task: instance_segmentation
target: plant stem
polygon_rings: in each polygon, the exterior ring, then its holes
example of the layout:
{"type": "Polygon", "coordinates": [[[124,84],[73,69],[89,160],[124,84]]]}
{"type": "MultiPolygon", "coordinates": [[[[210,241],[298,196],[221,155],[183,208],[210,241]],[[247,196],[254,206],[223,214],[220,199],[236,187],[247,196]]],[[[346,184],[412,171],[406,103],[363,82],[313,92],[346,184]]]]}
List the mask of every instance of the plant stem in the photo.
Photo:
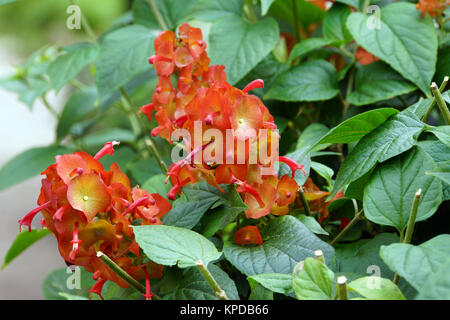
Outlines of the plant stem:
{"type": "MultiPolygon", "coordinates": [[[[418,188],[418,190],[415,194],[412,205],[409,218],[405,236],[403,238],[403,231],[401,232],[400,241],[400,242],[408,244],[411,242],[418,210],[422,190],[418,188]]],[[[399,276],[396,272],[393,279],[393,283],[398,284],[399,278],[401,278],[399,276]]]]}
{"type": "Polygon", "coordinates": [[[411,241],[414,229],[415,221],[416,221],[417,213],[421,195],[422,190],[420,188],[415,194],[409,218],[405,236],[403,240],[403,243],[408,243],[408,245],[411,241]]]}
{"type": "MultiPolygon", "coordinates": [[[[85,17],[84,14],[81,14],[81,23],[83,27],[88,35],[92,40],[94,43],[98,43],[97,40],[97,38],[91,27],[89,23],[85,17]]],[[[74,5],[75,5],[75,1],[74,0],[70,0],[71,4],[74,5]]]]}
{"type": "Polygon", "coordinates": [[[338,300],[348,300],[348,291],[346,281],[347,283],[347,278],[344,276],[340,276],[337,278],[338,290],[338,300]]]}
{"type": "MultiPolygon", "coordinates": [[[[434,107],[436,103],[436,99],[434,98],[428,109],[425,114],[422,118],[422,121],[425,122],[429,116],[429,115],[434,107]]],[[[444,77],[443,81],[439,89],[440,92],[442,93],[445,89],[449,80],[449,77],[447,76],[445,77],[444,77]]]]}
{"type": "Polygon", "coordinates": [[[296,40],[296,42],[298,42],[302,39],[301,38],[299,31],[298,17],[297,10],[297,5],[296,0],[292,0],[293,15],[294,21],[294,33],[296,40]]]}
{"type": "Polygon", "coordinates": [[[344,235],[358,222],[361,217],[362,213],[363,213],[363,209],[361,209],[353,218],[347,226],[330,242],[330,246],[331,244],[332,246],[340,240],[343,236],[344,235]]]}
{"type": "Polygon", "coordinates": [[[148,147],[158,163],[158,164],[163,172],[165,173],[169,170],[168,169],[166,165],[162,159],[154,143],[151,139],[145,139],[145,142],[148,147]]]}
{"type": "Polygon", "coordinates": [[[221,300],[229,300],[225,292],[219,285],[202,261],[197,261],[197,266],[202,275],[208,283],[209,285],[213,290],[217,298],[221,300]]]}
{"type": "Polygon", "coordinates": [[[307,216],[311,216],[311,211],[307,200],[302,188],[300,188],[299,191],[300,198],[303,206],[305,210],[305,212],[307,216]]]}
{"type": "Polygon", "coordinates": [[[323,263],[324,264],[325,264],[325,260],[322,250],[317,250],[313,253],[315,254],[315,259],[323,263]]]}
{"type": "Polygon", "coordinates": [[[350,101],[349,103],[348,98],[351,93],[353,89],[353,84],[355,73],[356,68],[353,67],[350,72],[348,81],[348,85],[346,91],[345,99],[343,102],[343,106],[342,117],[343,119],[348,110],[350,106],[350,101]]]}
{"type": "Polygon", "coordinates": [[[168,30],[168,27],[163,18],[161,13],[154,0],[150,0],[148,1],[152,11],[158,23],[162,30],[168,30]]]}
{"type": "Polygon", "coordinates": [[[43,96],[42,94],[41,99],[44,105],[51,114],[57,119],[59,119],[59,115],[54,108],[51,107],[51,106],[48,102],[44,94],[43,96]]]}
{"type": "Polygon", "coordinates": [[[119,89],[121,93],[122,104],[129,118],[130,123],[132,127],[132,129],[136,137],[140,135],[143,131],[143,129],[140,125],[139,121],[136,114],[133,112],[131,99],[130,98],[123,87],[119,89]]]}
{"type": "MultiPolygon", "coordinates": [[[[124,270],[119,266],[117,264],[101,251],[97,251],[97,257],[109,268],[122,279],[138,291],[145,294],[146,290],[145,286],[140,283],[132,277],[124,270]]],[[[161,300],[162,299],[158,296],[154,294],[153,298],[157,300],[161,300]]]]}
{"type": "Polygon", "coordinates": [[[370,0],[364,0],[362,11],[362,13],[366,14],[367,13],[369,12],[367,11],[370,4],[370,0]]]}
{"type": "Polygon", "coordinates": [[[441,113],[442,114],[446,124],[450,126],[450,112],[444,100],[440,91],[435,82],[433,82],[431,86],[431,89],[441,113]]]}
{"type": "Polygon", "coordinates": [[[257,18],[253,8],[252,1],[253,0],[246,0],[244,6],[244,11],[246,14],[249,20],[254,23],[257,22],[257,18]]]}

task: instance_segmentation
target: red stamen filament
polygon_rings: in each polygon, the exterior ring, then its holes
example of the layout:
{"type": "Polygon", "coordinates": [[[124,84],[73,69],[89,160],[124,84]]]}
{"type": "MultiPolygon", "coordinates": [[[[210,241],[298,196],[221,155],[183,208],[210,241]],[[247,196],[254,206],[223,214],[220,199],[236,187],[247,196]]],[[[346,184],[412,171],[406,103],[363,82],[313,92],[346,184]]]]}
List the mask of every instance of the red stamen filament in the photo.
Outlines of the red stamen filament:
{"type": "Polygon", "coordinates": [[[73,240],[69,241],[72,245],[72,251],[70,252],[69,257],[70,261],[74,261],[79,250],[79,245],[81,244],[82,240],[79,239],[78,230],[78,223],[75,223],[75,226],[73,232],[73,240]]]}
{"type": "Polygon", "coordinates": [[[112,155],[114,151],[114,148],[112,148],[116,145],[118,145],[121,143],[118,141],[110,141],[112,142],[107,142],[102,149],[100,149],[94,157],[95,160],[97,160],[106,155],[108,155],[106,154],[112,155]]]}
{"type": "MultiPolygon", "coordinates": [[[[90,293],[94,293],[98,295],[102,300],[104,300],[103,295],[102,297],[101,293],[104,283],[108,280],[104,279],[101,278],[97,280],[97,281],[94,285],[88,292],[90,293]]],[[[91,294],[90,297],[91,299],[91,294]]]]}
{"type": "Polygon", "coordinates": [[[305,170],[302,168],[305,166],[297,164],[296,162],[291,159],[287,157],[281,156],[280,155],[278,161],[282,162],[289,166],[290,169],[292,173],[292,179],[293,177],[294,179],[296,170],[300,170],[304,175],[305,176],[307,176],[307,174],[305,170]]]}
{"type": "Polygon", "coordinates": [[[261,79],[256,79],[249,83],[242,91],[246,94],[250,91],[255,89],[264,87],[264,81],[261,79]]]}
{"type": "Polygon", "coordinates": [[[32,221],[37,214],[37,213],[51,205],[51,201],[49,201],[45,203],[32,210],[23,218],[19,220],[20,227],[19,225],[19,228],[21,232],[22,230],[22,225],[28,226],[29,228],[30,233],[31,231],[31,225],[32,221]]]}

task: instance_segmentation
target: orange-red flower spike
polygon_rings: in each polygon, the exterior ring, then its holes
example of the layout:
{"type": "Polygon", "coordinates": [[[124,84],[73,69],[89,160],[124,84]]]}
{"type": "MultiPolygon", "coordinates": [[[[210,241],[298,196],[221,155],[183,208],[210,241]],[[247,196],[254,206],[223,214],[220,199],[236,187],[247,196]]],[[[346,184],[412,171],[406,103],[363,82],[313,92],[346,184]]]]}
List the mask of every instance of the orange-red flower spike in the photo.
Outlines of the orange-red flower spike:
{"type": "Polygon", "coordinates": [[[94,157],[95,160],[97,160],[106,155],[112,155],[114,151],[114,147],[115,145],[119,145],[121,143],[118,141],[110,141],[112,142],[107,142],[102,149],[100,149],[94,157]]]}
{"type": "Polygon", "coordinates": [[[254,80],[248,84],[244,88],[242,91],[246,94],[250,91],[255,89],[264,87],[264,81],[261,79],[257,79],[255,80],[254,80]]]}
{"type": "MultiPolygon", "coordinates": [[[[104,300],[103,295],[102,297],[101,293],[104,283],[108,280],[104,279],[101,278],[97,280],[97,281],[94,285],[88,292],[90,293],[94,293],[98,295],[102,300],[104,300]]],[[[91,296],[90,297],[91,299],[91,296]]]]}
{"type": "Polygon", "coordinates": [[[292,173],[292,178],[296,177],[295,176],[295,172],[298,170],[300,170],[306,177],[307,175],[307,174],[305,170],[302,168],[305,166],[297,164],[296,162],[291,159],[287,157],[281,156],[279,156],[279,161],[284,163],[289,166],[290,169],[292,173]]]}
{"type": "Polygon", "coordinates": [[[20,231],[22,231],[22,225],[28,226],[29,228],[30,233],[31,231],[31,225],[32,221],[37,214],[37,213],[51,205],[51,201],[49,201],[45,203],[32,210],[23,218],[19,220],[19,225],[20,231]]]}

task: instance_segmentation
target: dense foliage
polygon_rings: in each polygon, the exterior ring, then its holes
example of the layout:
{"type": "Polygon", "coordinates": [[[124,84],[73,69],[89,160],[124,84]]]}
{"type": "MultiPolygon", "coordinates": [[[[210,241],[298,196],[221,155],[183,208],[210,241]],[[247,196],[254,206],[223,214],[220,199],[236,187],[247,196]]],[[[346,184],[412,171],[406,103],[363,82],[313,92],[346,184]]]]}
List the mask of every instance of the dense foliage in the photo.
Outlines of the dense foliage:
{"type": "Polygon", "coordinates": [[[450,191],[450,97],[446,87],[450,70],[450,11],[447,0],[394,1],[386,0],[310,0],[183,0],[133,0],[131,9],[97,39],[85,18],[81,20],[92,40],[63,47],[44,46],[16,69],[16,73],[0,80],[0,86],[17,93],[19,99],[31,108],[38,98],[58,120],[54,144],[33,148],[11,159],[0,171],[0,191],[42,172],[42,185],[36,207],[18,222],[28,230],[21,231],[5,257],[3,268],[33,243],[52,233],[56,239],[61,256],[68,265],[82,266],[80,288],[68,288],[65,268],[50,273],[42,288],[47,299],[144,299],[211,299],[450,299],[450,277],[444,270],[450,263],[449,207],[450,191]],[[46,101],[47,92],[66,86],[72,91],[60,114],[46,101]],[[42,212],[41,228],[31,228],[34,216],[42,212]],[[223,141],[231,131],[231,145],[223,141]]]}

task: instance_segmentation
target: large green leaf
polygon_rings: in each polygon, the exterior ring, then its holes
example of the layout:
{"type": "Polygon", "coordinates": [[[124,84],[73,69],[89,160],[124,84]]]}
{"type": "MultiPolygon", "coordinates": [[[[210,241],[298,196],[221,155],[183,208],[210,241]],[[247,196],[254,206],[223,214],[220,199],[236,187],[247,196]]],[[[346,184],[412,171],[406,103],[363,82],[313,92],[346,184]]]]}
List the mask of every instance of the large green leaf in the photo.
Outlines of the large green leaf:
{"type": "Polygon", "coordinates": [[[447,126],[443,126],[433,127],[428,129],[425,131],[433,133],[441,142],[449,147],[450,147],[450,125],[445,125],[447,126]]]}
{"type": "Polygon", "coordinates": [[[425,114],[429,108],[433,100],[432,98],[428,98],[426,99],[420,98],[419,101],[409,107],[403,111],[401,112],[410,112],[414,113],[417,117],[421,119],[425,114]]]}
{"type": "Polygon", "coordinates": [[[307,38],[298,43],[293,47],[289,56],[289,61],[287,62],[291,63],[295,58],[300,58],[300,59],[308,53],[321,47],[326,46],[331,44],[336,41],[334,39],[316,38],[307,38]]]}
{"type": "Polygon", "coordinates": [[[430,175],[432,175],[438,178],[448,185],[450,185],[450,160],[447,161],[437,166],[436,168],[426,171],[425,174],[430,175]]]}
{"type": "Polygon", "coordinates": [[[295,217],[300,220],[310,231],[316,234],[329,235],[329,233],[322,228],[322,227],[317,221],[314,217],[305,215],[306,214],[299,214],[299,215],[295,217]]]}
{"type": "Polygon", "coordinates": [[[450,235],[446,234],[442,234],[431,239],[417,246],[401,243],[392,244],[387,246],[382,246],[380,250],[380,256],[388,266],[402,278],[406,279],[410,284],[420,292],[434,274],[438,275],[443,279],[448,278],[446,271],[441,274],[436,272],[443,268],[448,268],[450,264],[450,235]]]}
{"type": "Polygon", "coordinates": [[[55,162],[54,156],[70,152],[67,148],[55,146],[50,146],[48,147],[39,147],[30,149],[18,155],[5,164],[0,170],[0,190],[5,189],[34,176],[37,175],[55,162]]]}
{"type": "Polygon", "coordinates": [[[380,108],[359,114],[351,118],[346,120],[330,130],[327,134],[323,136],[317,144],[334,143],[350,143],[359,141],[363,137],[370,132],[385,122],[392,115],[399,112],[393,108],[380,108]]]}
{"type": "Polygon", "coordinates": [[[301,134],[298,140],[297,139],[296,149],[299,149],[303,148],[316,151],[326,148],[329,145],[322,145],[319,147],[317,143],[324,136],[329,132],[329,128],[323,124],[319,123],[313,123],[306,127],[305,129],[301,134]],[[314,146],[318,146],[318,148],[311,148],[314,146]]]}
{"type": "Polygon", "coordinates": [[[327,100],[332,98],[338,94],[336,70],[333,65],[324,60],[312,60],[306,62],[283,73],[275,80],[273,86],[264,96],[265,99],[273,99],[285,101],[310,101],[327,100]]]}
{"type": "Polygon", "coordinates": [[[164,225],[168,225],[173,226],[184,228],[191,229],[198,223],[204,214],[218,199],[212,198],[208,198],[203,200],[186,200],[182,199],[178,200],[173,203],[173,208],[163,217],[162,221],[164,225]]]}
{"type": "Polygon", "coordinates": [[[329,197],[333,196],[347,184],[359,178],[369,171],[375,166],[377,162],[382,162],[387,160],[410,149],[414,144],[417,138],[424,128],[424,124],[412,113],[398,113],[382,124],[376,129],[365,135],[351,151],[348,155],[338,172],[332,193],[329,197]]]}
{"type": "Polygon", "coordinates": [[[356,292],[365,298],[372,300],[406,300],[406,299],[398,287],[390,280],[382,278],[377,278],[377,286],[374,286],[373,277],[364,277],[353,281],[348,284],[348,289],[356,292]]]}
{"type": "Polygon", "coordinates": [[[285,216],[271,220],[266,228],[262,230],[262,236],[264,241],[262,245],[252,247],[240,246],[230,242],[225,242],[224,247],[224,253],[227,260],[243,273],[248,276],[265,273],[277,273],[290,274],[297,263],[313,255],[315,250],[322,250],[326,260],[330,264],[334,254],[334,249],[329,245],[321,240],[316,236],[298,220],[291,216],[285,216]]]}
{"type": "Polygon", "coordinates": [[[206,266],[211,262],[220,258],[222,253],[217,250],[213,243],[201,235],[193,231],[186,229],[177,227],[162,225],[148,225],[146,226],[137,226],[133,227],[137,242],[149,259],[157,263],[164,265],[177,265],[181,268],[196,266],[199,260],[206,266]]]}
{"type": "MultiPolygon", "coordinates": [[[[182,279],[174,290],[173,294],[170,295],[170,299],[179,300],[218,300],[210,286],[200,272],[197,267],[191,267],[183,271],[182,279]]],[[[221,288],[225,291],[229,299],[234,300],[239,300],[239,296],[235,284],[224,271],[212,263],[208,265],[208,269],[221,288]]]]}
{"type": "Polygon", "coordinates": [[[270,17],[265,18],[255,23],[251,23],[238,16],[230,15],[216,21],[211,27],[209,35],[209,43],[210,47],[208,51],[212,64],[225,65],[227,73],[227,80],[230,84],[234,84],[242,78],[266,56],[275,46],[278,40],[279,34],[278,25],[274,19],[270,17]]]}
{"type": "Polygon", "coordinates": [[[66,53],[57,57],[54,61],[52,61],[49,67],[48,72],[52,86],[58,91],[69,81],[75,77],[90,63],[94,60],[98,53],[98,47],[90,43],[79,43],[65,48],[66,53]]]}
{"type": "Polygon", "coordinates": [[[153,42],[159,32],[156,30],[151,30],[143,26],[137,25],[132,25],[114,31],[105,36],[100,46],[100,50],[95,64],[96,68],[96,83],[101,97],[118,89],[140,73],[151,69],[147,59],[154,53],[153,42]]]}
{"type": "Polygon", "coordinates": [[[419,293],[416,297],[416,300],[450,300],[450,278],[448,275],[448,264],[440,266],[427,280],[424,284],[419,293]]]}
{"type": "Polygon", "coordinates": [[[344,5],[338,4],[334,4],[327,12],[323,21],[322,31],[325,38],[340,41],[347,43],[351,41],[352,37],[345,24],[347,19],[351,12],[349,7],[344,5]]]}
{"type": "Polygon", "coordinates": [[[329,300],[333,299],[333,287],[334,273],[323,263],[313,258],[309,257],[297,265],[294,270],[292,276],[292,286],[296,295],[299,300],[329,300]]]}
{"type": "Polygon", "coordinates": [[[405,80],[395,71],[383,62],[379,61],[365,66],[361,66],[357,69],[355,83],[355,90],[347,97],[350,103],[357,106],[368,105],[378,101],[390,99],[396,96],[411,92],[416,88],[413,84],[405,80]]]}
{"type": "Polygon", "coordinates": [[[58,139],[62,139],[69,133],[71,128],[76,122],[81,120],[85,116],[95,108],[95,104],[97,93],[96,87],[89,87],[79,91],[75,91],[66,103],[64,107],[63,111],[59,119],[56,131],[58,139]]]}
{"type": "Polygon", "coordinates": [[[267,273],[263,274],[259,274],[248,277],[249,281],[251,279],[255,281],[271,291],[283,294],[288,295],[293,292],[292,283],[292,277],[290,274],[272,273],[267,273]]]}
{"type": "Polygon", "coordinates": [[[9,249],[6,254],[1,269],[5,268],[10,262],[18,256],[29,247],[33,244],[41,239],[51,232],[47,229],[40,230],[33,230],[29,231],[27,230],[19,233],[9,249]]]}
{"type": "Polygon", "coordinates": [[[303,0],[285,1],[287,0],[275,0],[272,4],[269,10],[269,14],[277,19],[281,20],[288,21],[293,29],[297,24],[304,29],[307,29],[311,24],[320,22],[325,14],[325,11],[320,8],[314,4],[308,1],[303,0]],[[295,1],[295,8],[294,5],[294,1],[295,1]]]}
{"type": "Polygon", "coordinates": [[[414,196],[418,189],[422,190],[416,221],[422,221],[433,215],[442,201],[442,185],[438,178],[425,174],[425,171],[435,168],[436,165],[431,157],[419,148],[414,148],[400,156],[392,159],[377,168],[373,173],[364,191],[364,197],[363,202],[364,206],[365,216],[371,221],[379,224],[392,226],[396,227],[399,231],[403,231],[407,224],[410,214],[414,196]]]}
{"type": "Polygon", "coordinates": [[[438,43],[435,28],[433,24],[432,19],[428,16],[422,19],[420,11],[416,9],[414,4],[403,2],[396,2],[382,8],[380,14],[380,28],[371,24],[369,20],[370,16],[359,12],[352,13],[347,20],[347,26],[358,44],[368,51],[387,63],[404,77],[416,84],[428,97],[430,94],[429,86],[435,71],[435,67],[437,59],[437,49],[438,43]]]}

